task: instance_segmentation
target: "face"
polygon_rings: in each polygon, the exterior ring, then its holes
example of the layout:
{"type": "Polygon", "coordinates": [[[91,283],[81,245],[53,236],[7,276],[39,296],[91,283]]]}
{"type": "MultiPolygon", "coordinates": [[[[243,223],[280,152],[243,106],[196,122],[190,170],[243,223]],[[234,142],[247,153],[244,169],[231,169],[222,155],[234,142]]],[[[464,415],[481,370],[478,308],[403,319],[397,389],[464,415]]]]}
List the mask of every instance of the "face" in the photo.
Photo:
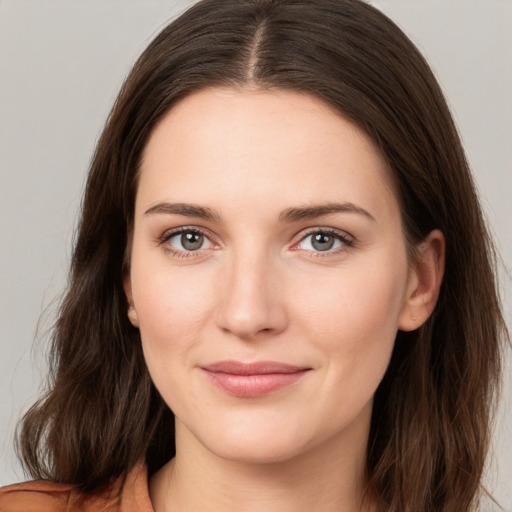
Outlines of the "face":
{"type": "Polygon", "coordinates": [[[144,155],[136,201],[130,272],[124,283],[130,306],[129,318],[140,330],[145,359],[154,383],[176,417],[177,435],[194,440],[211,453],[240,461],[284,461],[321,446],[366,442],[374,393],[387,368],[396,334],[404,319],[411,282],[399,206],[382,158],[367,135],[318,99],[300,93],[210,88],[186,97],[170,111],[153,131],[144,155]]]}

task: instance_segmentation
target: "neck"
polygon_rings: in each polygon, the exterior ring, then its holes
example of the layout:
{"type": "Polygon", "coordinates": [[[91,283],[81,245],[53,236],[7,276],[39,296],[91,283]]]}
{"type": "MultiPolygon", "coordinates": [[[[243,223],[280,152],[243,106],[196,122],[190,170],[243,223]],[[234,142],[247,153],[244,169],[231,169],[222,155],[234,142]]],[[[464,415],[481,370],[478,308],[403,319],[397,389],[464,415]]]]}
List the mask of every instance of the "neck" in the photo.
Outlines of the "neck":
{"type": "Polygon", "coordinates": [[[284,461],[252,463],[228,460],[217,456],[208,450],[177,420],[176,430],[178,451],[175,458],[152,477],[150,484],[150,493],[155,512],[190,512],[200,510],[204,512],[260,512],[264,510],[270,512],[369,512],[374,509],[363,503],[365,483],[365,468],[367,436],[359,430],[358,435],[349,439],[333,438],[322,444],[284,461]]]}

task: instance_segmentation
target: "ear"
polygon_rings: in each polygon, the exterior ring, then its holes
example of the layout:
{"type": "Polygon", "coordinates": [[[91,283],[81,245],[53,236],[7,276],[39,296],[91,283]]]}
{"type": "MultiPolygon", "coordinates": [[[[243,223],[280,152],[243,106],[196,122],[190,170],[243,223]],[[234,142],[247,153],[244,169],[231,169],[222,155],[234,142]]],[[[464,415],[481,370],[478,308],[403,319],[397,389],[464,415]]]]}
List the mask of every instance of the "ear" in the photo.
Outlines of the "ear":
{"type": "Polygon", "coordinates": [[[130,321],[134,327],[138,328],[139,326],[138,317],[133,300],[132,291],[131,280],[129,274],[130,273],[126,273],[123,279],[123,286],[127,300],[128,304],[128,309],[127,314],[130,321]]]}
{"type": "Polygon", "coordinates": [[[445,241],[444,236],[440,230],[433,230],[415,249],[414,260],[409,271],[409,276],[407,290],[402,309],[399,316],[399,323],[398,328],[403,331],[412,331],[421,326],[429,317],[433,311],[437,301],[443,277],[445,264],[445,241]]]}

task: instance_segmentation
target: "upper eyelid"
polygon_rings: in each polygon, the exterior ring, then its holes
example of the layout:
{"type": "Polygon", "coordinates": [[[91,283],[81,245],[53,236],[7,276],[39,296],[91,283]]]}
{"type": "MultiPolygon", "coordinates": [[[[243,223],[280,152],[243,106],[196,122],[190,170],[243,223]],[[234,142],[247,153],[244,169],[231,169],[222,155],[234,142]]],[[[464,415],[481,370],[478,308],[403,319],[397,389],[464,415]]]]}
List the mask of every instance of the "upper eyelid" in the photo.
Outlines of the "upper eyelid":
{"type": "Polygon", "coordinates": [[[338,235],[340,238],[349,239],[354,242],[355,237],[346,231],[341,229],[324,226],[325,227],[315,227],[307,228],[298,233],[296,237],[299,241],[312,234],[317,233],[325,233],[334,235],[338,235]]]}
{"type": "Polygon", "coordinates": [[[172,228],[165,231],[165,232],[158,238],[162,240],[166,240],[172,237],[180,234],[186,232],[196,232],[202,234],[210,239],[215,238],[210,231],[204,228],[196,226],[179,226],[181,227],[172,228]]]}
{"type": "MultiPolygon", "coordinates": [[[[354,238],[350,233],[344,230],[337,228],[325,226],[311,226],[300,231],[293,237],[296,238],[301,235],[306,236],[311,233],[324,232],[332,233],[346,236],[350,238],[354,238]]],[[[186,225],[174,228],[170,228],[163,233],[162,238],[174,234],[178,234],[187,231],[195,231],[205,235],[215,237],[210,230],[199,226],[193,225],[186,225]]]]}

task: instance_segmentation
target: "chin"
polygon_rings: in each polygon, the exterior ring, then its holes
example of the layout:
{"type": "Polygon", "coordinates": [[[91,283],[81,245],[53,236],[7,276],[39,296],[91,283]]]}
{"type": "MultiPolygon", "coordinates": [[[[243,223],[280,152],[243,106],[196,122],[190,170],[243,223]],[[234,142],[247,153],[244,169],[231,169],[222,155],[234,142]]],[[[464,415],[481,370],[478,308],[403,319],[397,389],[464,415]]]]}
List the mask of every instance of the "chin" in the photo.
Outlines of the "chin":
{"type": "Polygon", "coordinates": [[[199,442],[203,449],[222,459],[245,464],[266,464],[277,463],[292,459],[308,449],[308,443],[301,432],[294,432],[284,424],[277,425],[265,425],[263,421],[253,423],[237,424],[231,423],[226,425],[221,422],[216,425],[209,424],[207,430],[203,431],[188,432],[199,442]]]}
{"type": "Polygon", "coordinates": [[[241,464],[252,465],[273,464],[285,462],[293,459],[305,451],[305,447],[301,446],[296,446],[286,445],[282,439],[270,443],[268,438],[264,440],[257,440],[244,438],[239,440],[230,440],[221,444],[216,442],[212,447],[207,447],[213,453],[220,458],[241,464]]]}
{"type": "Polygon", "coordinates": [[[208,431],[198,432],[194,436],[204,448],[217,457],[232,462],[249,465],[276,464],[294,460],[313,452],[320,448],[320,452],[327,453],[319,447],[324,445],[327,451],[331,450],[331,443],[337,436],[337,432],[332,432],[319,426],[306,425],[302,422],[268,422],[261,421],[223,424],[209,425],[208,431]],[[312,431],[316,435],[311,435],[312,431]]]}

